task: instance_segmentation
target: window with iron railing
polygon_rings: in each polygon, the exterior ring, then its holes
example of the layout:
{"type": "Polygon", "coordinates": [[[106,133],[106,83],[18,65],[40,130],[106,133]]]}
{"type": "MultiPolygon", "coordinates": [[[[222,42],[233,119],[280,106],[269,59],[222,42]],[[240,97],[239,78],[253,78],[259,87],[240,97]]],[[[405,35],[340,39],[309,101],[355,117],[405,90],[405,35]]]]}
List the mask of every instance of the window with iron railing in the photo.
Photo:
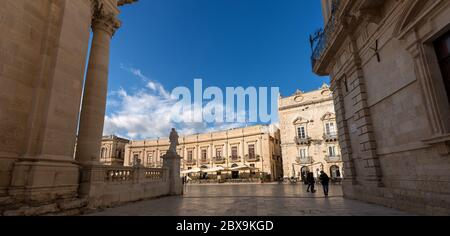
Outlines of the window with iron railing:
{"type": "Polygon", "coordinates": [[[201,155],[202,161],[206,161],[207,159],[207,151],[208,150],[204,149],[201,151],[201,155]]]}
{"type": "Polygon", "coordinates": [[[188,161],[192,161],[193,159],[193,151],[188,151],[187,161],[188,159],[188,161]]]}
{"type": "Polygon", "coordinates": [[[237,160],[238,158],[238,148],[235,146],[231,148],[231,152],[232,154],[231,156],[233,160],[237,160]]]}
{"type": "Polygon", "coordinates": [[[254,159],[256,158],[255,153],[255,145],[251,144],[249,145],[248,146],[249,159],[254,159]]]}
{"type": "Polygon", "coordinates": [[[222,149],[216,149],[216,157],[217,159],[221,159],[222,157],[222,149]]]}

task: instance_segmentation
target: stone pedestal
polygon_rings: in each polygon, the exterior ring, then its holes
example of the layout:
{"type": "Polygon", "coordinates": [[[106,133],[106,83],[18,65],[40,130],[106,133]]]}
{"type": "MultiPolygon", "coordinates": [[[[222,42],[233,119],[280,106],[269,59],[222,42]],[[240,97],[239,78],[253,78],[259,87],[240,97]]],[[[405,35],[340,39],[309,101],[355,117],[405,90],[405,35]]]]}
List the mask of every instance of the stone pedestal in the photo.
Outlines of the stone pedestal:
{"type": "Polygon", "coordinates": [[[163,161],[163,168],[166,168],[169,172],[169,180],[168,180],[170,187],[170,195],[182,195],[183,193],[183,185],[180,173],[180,169],[181,159],[182,159],[177,153],[168,151],[163,157],[162,155],[163,161]]]}
{"type": "Polygon", "coordinates": [[[17,201],[27,203],[40,203],[51,202],[57,199],[67,199],[77,197],[78,182],[79,176],[79,167],[73,161],[36,159],[22,159],[14,163],[12,171],[11,182],[9,189],[9,195],[17,201]]]}

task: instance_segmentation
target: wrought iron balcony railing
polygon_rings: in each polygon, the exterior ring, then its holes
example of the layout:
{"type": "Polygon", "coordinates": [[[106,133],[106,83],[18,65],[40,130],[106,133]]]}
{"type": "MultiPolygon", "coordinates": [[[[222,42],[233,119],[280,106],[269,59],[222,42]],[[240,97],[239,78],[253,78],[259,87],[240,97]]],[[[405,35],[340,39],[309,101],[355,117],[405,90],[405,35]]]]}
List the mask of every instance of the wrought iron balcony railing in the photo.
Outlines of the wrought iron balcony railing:
{"type": "Polygon", "coordinates": [[[195,165],[196,163],[197,162],[193,159],[186,159],[185,162],[186,165],[195,165]]]}
{"type": "Polygon", "coordinates": [[[327,155],[326,157],[325,155],[325,161],[328,162],[333,163],[337,162],[341,162],[342,160],[341,156],[340,155],[336,155],[332,156],[327,155]]]}
{"type": "Polygon", "coordinates": [[[214,163],[218,164],[222,164],[226,162],[226,159],[222,157],[214,157],[213,159],[214,163]]]}
{"type": "Polygon", "coordinates": [[[296,158],[296,162],[299,164],[304,164],[302,165],[311,164],[313,163],[313,160],[311,156],[300,156],[296,158]]]}
{"type": "Polygon", "coordinates": [[[330,39],[336,28],[337,22],[337,16],[342,5],[343,0],[332,0],[332,5],[331,14],[329,20],[326,25],[324,29],[319,29],[315,34],[310,36],[310,41],[312,50],[312,54],[311,58],[312,62],[312,67],[314,68],[317,62],[321,57],[323,53],[328,45],[330,39]]]}
{"type": "Polygon", "coordinates": [[[241,161],[241,157],[239,156],[230,156],[229,160],[230,158],[230,161],[235,162],[240,162],[241,161]]]}
{"type": "Polygon", "coordinates": [[[309,145],[307,144],[311,143],[312,138],[311,140],[311,138],[307,136],[308,137],[298,137],[294,138],[294,142],[298,145],[309,145]]]}
{"type": "Polygon", "coordinates": [[[247,162],[256,162],[260,160],[260,155],[246,155],[245,158],[247,162]]]}
{"type": "Polygon", "coordinates": [[[323,138],[326,142],[333,142],[338,140],[338,133],[336,132],[332,132],[328,133],[324,133],[323,138]]]}

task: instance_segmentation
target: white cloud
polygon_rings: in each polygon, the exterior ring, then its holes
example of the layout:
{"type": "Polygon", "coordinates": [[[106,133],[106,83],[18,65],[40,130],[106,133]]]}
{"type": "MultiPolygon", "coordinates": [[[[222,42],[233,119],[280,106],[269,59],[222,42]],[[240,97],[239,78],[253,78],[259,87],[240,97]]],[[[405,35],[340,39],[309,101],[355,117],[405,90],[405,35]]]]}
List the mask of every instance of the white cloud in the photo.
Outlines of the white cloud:
{"type": "Polygon", "coordinates": [[[185,111],[180,114],[173,109],[178,99],[170,96],[172,95],[157,81],[151,79],[138,69],[121,65],[122,69],[128,72],[145,84],[138,92],[130,93],[123,88],[117,91],[111,92],[108,98],[108,108],[110,112],[105,118],[104,135],[114,134],[133,139],[142,139],[164,137],[168,136],[171,128],[176,128],[181,135],[185,135],[223,130],[245,126],[241,123],[220,123],[213,124],[189,122],[178,123],[174,122],[178,116],[186,117],[196,115],[191,111],[185,111]]]}

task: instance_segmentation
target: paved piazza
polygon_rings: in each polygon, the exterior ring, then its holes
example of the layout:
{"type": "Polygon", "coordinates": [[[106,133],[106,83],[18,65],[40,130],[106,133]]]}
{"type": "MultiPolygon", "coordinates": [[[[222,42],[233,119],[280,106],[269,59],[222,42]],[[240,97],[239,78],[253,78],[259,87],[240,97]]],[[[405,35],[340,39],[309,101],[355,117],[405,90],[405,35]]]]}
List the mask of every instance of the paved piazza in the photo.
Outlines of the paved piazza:
{"type": "Polygon", "coordinates": [[[410,215],[407,213],[375,205],[352,200],[344,199],[342,193],[340,186],[330,186],[330,196],[324,199],[321,186],[315,194],[306,193],[306,186],[299,184],[247,184],[242,185],[193,185],[185,186],[185,192],[184,196],[162,198],[132,203],[120,207],[107,209],[101,212],[90,214],[92,216],[324,216],[328,215],[335,216],[382,216],[387,215],[391,216],[410,215]]]}

